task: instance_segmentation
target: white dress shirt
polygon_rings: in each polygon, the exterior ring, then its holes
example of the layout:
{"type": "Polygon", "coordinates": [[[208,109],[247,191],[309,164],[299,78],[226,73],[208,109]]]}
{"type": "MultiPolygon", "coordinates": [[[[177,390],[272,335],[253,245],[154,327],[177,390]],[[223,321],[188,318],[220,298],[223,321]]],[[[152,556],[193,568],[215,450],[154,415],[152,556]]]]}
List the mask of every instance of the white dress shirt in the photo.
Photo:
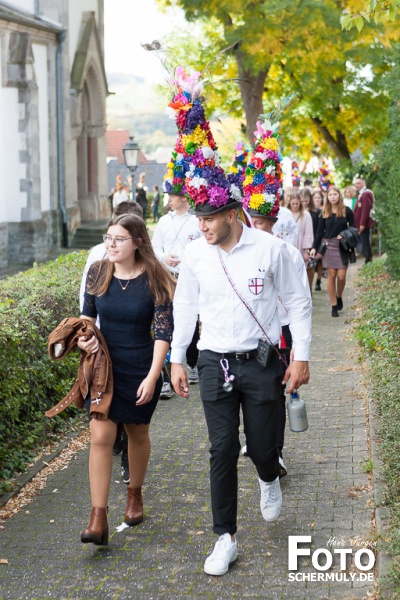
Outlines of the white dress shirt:
{"type": "MultiPolygon", "coordinates": [[[[309,296],[311,301],[311,295],[307,272],[302,254],[296,247],[289,243],[284,242],[289,253],[292,259],[298,274],[304,286],[306,292],[309,296]]],[[[279,315],[281,326],[289,325],[289,316],[288,312],[283,305],[281,301],[279,304],[279,315]]]]}
{"type": "Polygon", "coordinates": [[[298,229],[292,213],[288,208],[281,206],[279,209],[277,222],[274,225],[272,231],[274,236],[278,237],[283,240],[295,246],[297,241],[298,229]]]}
{"type": "MultiPolygon", "coordinates": [[[[200,237],[201,233],[199,229],[198,220],[196,216],[187,212],[178,216],[175,211],[171,211],[160,218],[157,224],[152,237],[152,245],[158,259],[165,264],[165,256],[174,255],[181,259],[185,248],[188,243],[200,237]]],[[[173,273],[178,274],[180,269],[180,263],[175,267],[166,265],[169,270],[173,273]]]]}
{"type": "MultiPolygon", "coordinates": [[[[84,296],[86,285],[87,274],[89,269],[91,265],[97,261],[102,260],[108,257],[108,256],[104,242],[93,247],[90,252],[86,262],[81,281],[79,299],[81,315],[82,313],[84,300],[84,296]]],[[[99,326],[99,321],[96,321],[96,325],[99,326]]]]}
{"type": "Polygon", "coordinates": [[[209,245],[203,237],[188,245],[183,256],[180,273],[174,298],[174,329],[171,350],[171,363],[183,363],[186,349],[191,342],[198,313],[202,324],[201,335],[198,345],[199,350],[208,349],[220,353],[249,351],[257,348],[258,342],[263,333],[247,309],[232,288],[225,274],[218,255],[219,249],[229,273],[238,291],[252,309],[273,344],[280,341],[281,329],[278,311],[278,292],[288,313],[293,340],[294,356],[296,360],[308,361],[311,336],[311,302],[287,249],[282,241],[262,231],[244,226],[239,242],[227,253],[213,245],[209,245]]]}

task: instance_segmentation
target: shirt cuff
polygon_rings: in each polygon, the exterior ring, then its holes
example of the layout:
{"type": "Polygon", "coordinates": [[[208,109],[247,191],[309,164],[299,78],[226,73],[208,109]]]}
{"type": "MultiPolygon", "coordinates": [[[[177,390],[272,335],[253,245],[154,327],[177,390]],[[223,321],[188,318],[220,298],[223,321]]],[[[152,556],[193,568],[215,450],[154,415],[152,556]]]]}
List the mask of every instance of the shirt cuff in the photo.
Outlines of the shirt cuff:
{"type": "Polygon", "coordinates": [[[176,348],[172,348],[171,350],[170,357],[170,363],[172,363],[183,364],[185,359],[186,351],[185,349],[176,348]]]}
{"type": "Polygon", "coordinates": [[[301,345],[299,346],[293,346],[293,360],[309,362],[310,358],[310,355],[309,348],[305,346],[301,345]]]}

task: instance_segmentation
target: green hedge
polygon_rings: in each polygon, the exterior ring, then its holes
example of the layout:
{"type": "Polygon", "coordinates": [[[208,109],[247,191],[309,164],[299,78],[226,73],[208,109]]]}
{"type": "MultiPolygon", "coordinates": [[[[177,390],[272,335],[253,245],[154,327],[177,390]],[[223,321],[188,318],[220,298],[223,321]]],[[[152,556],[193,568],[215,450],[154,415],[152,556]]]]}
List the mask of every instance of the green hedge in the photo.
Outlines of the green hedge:
{"type": "Polygon", "coordinates": [[[384,551],[392,556],[392,568],[391,577],[396,589],[400,591],[400,413],[399,408],[400,386],[399,375],[400,353],[400,282],[389,276],[388,260],[378,259],[359,270],[359,299],[362,310],[362,315],[356,328],[356,335],[362,350],[362,357],[368,359],[368,377],[372,398],[379,415],[378,432],[381,438],[379,449],[385,472],[384,478],[386,491],[385,502],[391,512],[389,539],[383,540],[384,551]]]}
{"type": "Polygon", "coordinates": [[[79,355],[75,351],[61,362],[52,361],[47,352],[47,339],[49,334],[64,317],[79,316],[79,285],[87,255],[86,251],[61,256],[56,260],[43,265],[36,265],[32,268],[0,282],[0,493],[10,489],[9,480],[17,473],[23,471],[41,445],[60,431],[70,426],[83,413],[71,408],[57,416],[50,419],[44,416],[44,412],[58,402],[70,389],[76,377],[79,355]]]}
{"type": "Polygon", "coordinates": [[[386,91],[391,99],[391,106],[389,110],[390,127],[388,136],[382,140],[377,158],[379,165],[377,180],[373,187],[376,199],[376,214],[382,238],[383,249],[387,254],[387,266],[391,276],[396,279],[400,280],[400,175],[399,166],[400,142],[400,46],[396,55],[396,63],[386,84],[386,91]]]}

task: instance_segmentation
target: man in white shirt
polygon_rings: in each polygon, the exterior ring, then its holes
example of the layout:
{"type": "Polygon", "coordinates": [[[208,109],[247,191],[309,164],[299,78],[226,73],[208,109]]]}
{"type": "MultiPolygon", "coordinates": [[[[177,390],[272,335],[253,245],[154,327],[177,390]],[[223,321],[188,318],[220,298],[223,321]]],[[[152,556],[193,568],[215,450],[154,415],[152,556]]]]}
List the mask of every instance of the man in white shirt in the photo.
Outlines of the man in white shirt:
{"type": "MultiPolygon", "coordinates": [[[[285,386],[282,386],[282,390],[279,409],[279,423],[277,431],[277,445],[279,453],[279,477],[287,476],[287,469],[284,463],[283,458],[284,435],[286,422],[286,409],[285,386]]],[[[281,336],[281,346],[280,353],[284,355],[289,359],[289,354],[292,347],[292,339],[288,312],[280,301],[278,307],[280,323],[282,329],[281,336]]],[[[307,273],[303,257],[298,249],[290,243],[283,241],[289,253],[305,289],[305,292],[311,297],[307,273]]],[[[250,209],[249,212],[251,216],[252,223],[255,228],[272,235],[274,226],[279,217],[268,214],[260,214],[257,210],[250,209]]],[[[242,453],[247,455],[247,447],[243,447],[242,453]]]]}
{"type": "MultiPolygon", "coordinates": [[[[181,258],[188,243],[201,236],[196,216],[189,213],[189,206],[185,196],[178,194],[169,194],[169,205],[172,210],[159,219],[152,237],[152,245],[156,255],[167,267],[176,279],[179,275],[181,258]]],[[[197,362],[198,356],[197,343],[199,339],[199,324],[197,323],[193,338],[186,352],[186,358],[189,374],[189,383],[193,384],[198,382],[197,362]]],[[[163,372],[164,381],[160,397],[162,399],[169,399],[172,395],[171,385],[169,380],[168,373],[165,369],[163,372]]]]}
{"type": "Polygon", "coordinates": [[[288,393],[309,382],[308,362],[311,333],[311,302],[285,244],[279,239],[243,225],[237,218],[237,210],[241,203],[230,200],[217,208],[208,202],[196,204],[195,210],[203,236],[187,246],[180,264],[180,273],[174,299],[174,329],[171,353],[171,378],[175,391],[183,397],[188,397],[189,389],[185,371],[182,364],[199,315],[202,326],[198,347],[200,351],[198,362],[200,390],[211,444],[210,475],[214,533],[220,536],[211,555],[205,560],[204,569],[207,574],[223,575],[237,556],[236,532],[237,526],[237,463],[240,450],[239,432],[240,412],[242,407],[245,436],[248,441],[248,453],[257,470],[261,492],[260,509],[265,520],[273,521],[279,516],[282,500],[279,478],[279,457],[276,445],[281,385],[288,382],[288,393]],[[278,293],[288,313],[293,341],[293,359],[283,376],[278,346],[280,338],[279,304],[278,293]],[[259,361],[268,355],[267,366],[262,366],[259,361]],[[261,338],[266,338],[259,349],[261,338]]]}

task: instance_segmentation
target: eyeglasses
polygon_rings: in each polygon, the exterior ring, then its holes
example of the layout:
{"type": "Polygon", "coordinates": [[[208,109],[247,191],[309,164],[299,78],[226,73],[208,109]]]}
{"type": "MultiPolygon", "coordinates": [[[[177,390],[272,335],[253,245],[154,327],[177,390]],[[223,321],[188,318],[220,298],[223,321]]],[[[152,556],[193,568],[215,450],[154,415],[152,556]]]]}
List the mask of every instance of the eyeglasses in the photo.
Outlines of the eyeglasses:
{"type": "Polygon", "coordinates": [[[117,247],[121,247],[122,246],[124,241],[134,238],[128,237],[130,238],[118,237],[113,237],[110,235],[106,234],[102,236],[105,244],[114,245],[117,247]]]}

